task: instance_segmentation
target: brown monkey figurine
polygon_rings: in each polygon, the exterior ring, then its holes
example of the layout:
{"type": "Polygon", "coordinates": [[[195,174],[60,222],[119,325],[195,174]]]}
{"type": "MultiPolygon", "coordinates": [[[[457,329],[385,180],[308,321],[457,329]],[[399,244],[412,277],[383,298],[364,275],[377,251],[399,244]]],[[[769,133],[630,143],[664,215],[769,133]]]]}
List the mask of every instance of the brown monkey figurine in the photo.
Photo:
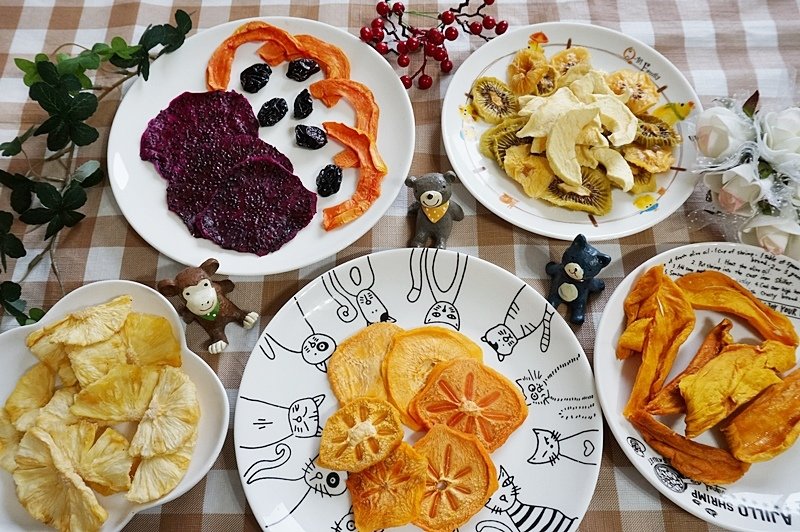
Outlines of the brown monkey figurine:
{"type": "Polygon", "coordinates": [[[178,311],[186,323],[197,321],[212,339],[208,349],[209,353],[218,354],[227,348],[228,344],[225,328],[228,323],[236,322],[246,329],[251,329],[260,315],[255,312],[244,312],[224,295],[234,290],[234,283],[230,280],[213,281],[210,277],[220,267],[217,259],[209,258],[198,267],[189,267],[178,273],[175,279],[166,279],[158,282],[157,287],[160,293],[168,297],[179,295],[186,305],[178,311]]]}

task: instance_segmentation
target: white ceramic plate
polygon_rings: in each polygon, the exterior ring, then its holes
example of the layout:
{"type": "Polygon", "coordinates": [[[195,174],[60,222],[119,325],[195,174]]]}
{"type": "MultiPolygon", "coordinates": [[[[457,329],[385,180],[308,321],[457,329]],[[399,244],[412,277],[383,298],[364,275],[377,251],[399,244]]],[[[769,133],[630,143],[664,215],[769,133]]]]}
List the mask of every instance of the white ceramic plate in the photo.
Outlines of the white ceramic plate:
{"type": "MultiPolygon", "coordinates": [[[[53,306],[39,323],[12,329],[0,335],[0,347],[3,353],[3,370],[0,374],[0,397],[4,403],[20,376],[37,361],[24,344],[28,334],[44,325],[54,322],[71,312],[127,294],[132,296],[134,311],[158,314],[168,318],[181,344],[183,369],[196,386],[201,410],[197,443],[187,473],[175,489],[164,497],[146,504],[135,504],[125,500],[123,493],[107,497],[98,496],[99,503],[108,511],[108,518],[101,530],[105,532],[120,530],[139,511],[171,501],[188,491],[207,474],[220,452],[228,429],[229,405],[225,390],[217,376],[201,358],[187,348],[182,322],[172,305],[160,294],[147,286],[129,281],[112,280],[88,284],[71,292],[53,306]]],[[[17,500],[13,478],[7,472],[0,470],[0,528],[5,532],[17,531],[52,530],[32,518],[17,500]]]]}
{"type": "MultiPolygon", "coordinates": [[[[767,304],[783,311],[791,316],[796,329],[800,330],[800,263],[786,257],[777,257],[758,248],[741,244],[711,243],[685,246],[660,254],[646,262],[625,278],[611,297],[602,316],[596,339],[594,360],[598,393],[605,417],[614,435],[631,462],[647,480],[665,496],[687,511],[720,527],[743,531],[782,531],[797,530],[800,525],[800,478],[797,474],[797,465],[800,461],[800,445],[796,445],[771,461],[754,464],[740,480],[727,486],[710,486],[687,479],[675,470],[656,452],[644,443],[638,432],[621,414],[629,396],[639,363],[634,357],[623,362],[616,359],[615,346],[624,326],[623,302],[634,282],[645,270],[656,264],[664,264],[666,272],[674,278],[692,271],[717,270],[728,274],[748,288],[767,304]]],[[[687,365],[707,334],[724,317],[720,312],[696,311],[696,325],[688,340],[680,349],[667,382],[687,365]]],[[[728,316],[735,323],[731,333],[736,341],[761,342],[741,320],[728,316]]],[[[714,446],[724,445],[724,438],[714,429],[702,435],[697,441],[714,446]]],[[[659,417],[681,435],[685,427],[682,416],[678,419],[659,417]]]]}
{"type": "MultiPolygon", "coordinates": [[[[637,233],[655,225],[679,208],[690,195],[698,178],[689,172],[670,171],[657,176],[659,192],[635,196],[612,188],[613,207],[609,214],[600,217],[553,206],[545,201],[528,198],[513,180],[507,176],[496,162],[481,155],[478,148],[480,136],[489,126],[483,121],[476,122],[469,114],[460,111],[468,102],[468,95],[475,80],[483,76],[494,76],[506,81],[506,69],[517,51],[527,47],[530,34],[544,32],[550,41],[544,47],[547,58],[565,48],[569,39],[574,45],[589,48],[593,67],[608,72],[628,68],[648,71],[659,87],[666,86],[660,103],[694,101],[698,113],[700,105],[697,95],[682,74],[663,56],[644,43],[607,28],[582,24],[553,22],[531,25],[494,39],[479,48],[461,65],[450,83],[444,102],[442,125],[444,144],[451,163],[467,188],[487,208],[510,223],[534,233],[563,240],[572,240],[576,234],[583,233],[590,240],[612,239],[637,233]]],[[[675,149],[675,168],[688,168],[694,160],[696,152],[691,142],[686,141],[675,149]]],[[[686,128],[679,123],[676,127],[686,140],[686,128]]]]}
{"type": "MultiPolygon", "coordinates": [[[[208,240],[193,238],[177,215],[166,209],[166,181],[159,176],[150,162],[142,161],[139,156],[140,138],[150,120],[174,98],[185,91],[201,92],[206,90],[205,77],[207,61],[216,47],[246,20],[237,20],[205,30],[189,38],[177,52],[160,57],[152,66],[149,82],[138,79],[126,93],[114,119],[108,144],[108,170],[113,192],[122,212],[135,231],[158,251],[183,264],[195,266],[212,256],[220,261],[219,273],[231,275],[262,275],[294,270],[332,255],[349,245],[368,231],[388,209],[402,187],[410,167],[415,140],[413,111],[406,91],[386,60],[355,37],[341,30],[315,21],[297,18],[268,17],[261,19],[293,33],[311,34],[343,49],[351,60],[351,78],[370,87],[380,108],[378,147],[389,169],[379,198],[364,215],[351,223],[331,231],[322,229],[322,209],[339,203],[352,196],[357,176],[355,169],[344,169],[342,188],[338,193],[327,198],[318,197],[316,217],[294,239],[275,252],[264,256],[225,250],[208,240]]],[[[229,90],[237,90],[247,97],[256,113],[267,100],[280,95],[289,103],[290,112],[275,126],[260,129],[261,137],[287,155],[306,188],[316,192],[316,175],[342,147],[333,140],[321,149],[312,151],[297,147],[294,142],[294,127],[300,123],[320,126],[323,121],[340,121],[353,125],[356,114],[346,101],[329,109],[315,99],[313,113],[303,121],[292,118],[291,108],[295,95],[322,76],[317,74],[301,84],[286,77],[287,63],[275,66],[268,85],[256,94],[243,93],[238,76],[244,68],[261,61],[255,53],[259,43],[248,43],[238,48],[233,65],[229,90]]]]}
{"type": "MultiPolygon", "coordinates": [[[[543,513],[561,526],[558,531],[576,530],[594,491],[601,460],[602,418],[595,400],[590,365],[571,329],[537,292],[517,277],[481,259],[449,251],[396,249],[358,258],[329,271],[307,285],[275,315],[252,352],[242,378],[234,422],[234,437],[237,462],[245,493],[260,525],[275,531],[353,530],[350,497],[345,488],[346,474],[308,465],[319,453],[318,429],[339,406],[327,380],[325,363],[340,341],[372,322],[390,319],[407,329],[428,323],[459,330],[484,348],[484,362],[519,383],[531,407],[526,421],[492,457],[496,466],[514,478],[502,486],[488,504],[499,506],[497,514],[485,508],[460,530],[498,530],[496,521],[514,528],[507,509],[530,508],[531,517],[543,513]],[[503,334],[516,344],[514,348],[500,348],[501,357],[482,338],[493,341],[503,334]],[[516,484],[519,496],[511,495],[516,484]]],[[[413,442],[421,435],[409,433],[407,440],[413,442]]],[[[412,525],[399,530],[417,530],[412,525]]]]}

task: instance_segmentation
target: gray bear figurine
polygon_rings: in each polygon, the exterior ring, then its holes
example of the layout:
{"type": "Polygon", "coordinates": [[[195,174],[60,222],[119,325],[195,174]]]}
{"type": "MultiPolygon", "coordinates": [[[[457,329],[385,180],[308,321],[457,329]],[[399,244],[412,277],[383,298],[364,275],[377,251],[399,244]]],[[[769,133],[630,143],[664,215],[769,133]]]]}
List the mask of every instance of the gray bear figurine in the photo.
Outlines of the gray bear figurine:
{"type": "Polygon", "coordinates": [[[420,177],[410,176],[405,180],[405,185],[413,189],[415,200],[408,209],[409,214],[416,213],[416,227],[415,234],[411,242],[411,247],[424,247],[430,239],[435,247],[444,249],[453,227],[453,221],[461,221],[464,217],[463,209],[459,204],[451,200],[452,189],[451,184],[456,180],[456,175],[452,170],[443,174],[439,173],[429,173],[420,177]]]}

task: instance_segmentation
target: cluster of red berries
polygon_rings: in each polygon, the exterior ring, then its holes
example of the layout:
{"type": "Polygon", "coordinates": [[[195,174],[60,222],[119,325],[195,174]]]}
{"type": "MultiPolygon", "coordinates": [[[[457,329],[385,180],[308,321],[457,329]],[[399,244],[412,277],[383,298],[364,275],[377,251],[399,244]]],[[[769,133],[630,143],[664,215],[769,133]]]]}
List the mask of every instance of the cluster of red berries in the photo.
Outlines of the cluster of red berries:
{"type": "Polygon", "coordinates": [[[360,31],[360,39],[371,46],[382,55],[395,54],[397,65],[402,68],[408,68],[411,62],[410,54],[420,51],[424,51],[422,63],[415,72],[400,77],[402,83],[407,89],[412,87],[416,78],[417,87],[424,90],[432,86],[433,78],[425,72],[429,60],[437,62],[441,71],[446,74],[452,71],[453,65],[446,48],[446,42],[456,40],[459,35],[458,25],[464,33],[477,36],[487,41],[491,39],[491,35],[487,36],[488,30],[494,30],[495,36],[507,32],[508,24],[506,20],[496,21],[494,17],[481,13],[485,7],[494,4],[495,0],[483,0],[480,6],[473,12],[466,12],[471,0],[464,0],[457,7],[446,10],[438,14],[408,11],[400,1],[390,4],[388,0],[382,0],[376,4],[376,11],[379,16],[371,21],[371,25],[362,27],[360,31]],[[437,19],[437,24],[430,28],[424,29],[413,26],[404,21],[404,16],[410,14],[437,19]]]}

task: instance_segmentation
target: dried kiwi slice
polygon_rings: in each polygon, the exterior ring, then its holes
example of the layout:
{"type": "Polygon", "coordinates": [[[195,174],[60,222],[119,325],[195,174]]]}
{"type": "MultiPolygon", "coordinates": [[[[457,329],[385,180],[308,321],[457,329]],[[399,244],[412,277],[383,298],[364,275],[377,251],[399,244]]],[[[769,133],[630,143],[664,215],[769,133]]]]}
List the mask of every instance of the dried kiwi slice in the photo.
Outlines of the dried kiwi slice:
{"type": "Polygon", "coordinates": [[[542,195],[541,198],[555,205],[570,209],[583,211],[598,215],[603,215],[610,212],[612,204],[610,181],[601,169],[582,168],[582,184],[576,187],[568,185],[557,179],[553,180],[542,195]]]}
{"type": "Polygon", "coordinates": [[[506,149],[510,147],[532,142],[532,138],[528,137],[517,137],[516,134],[528,121],[528,117],[513,117],[504,119],[498,124],[490,128],[482,135],[479,146],[480,152],[487,157],[494,158],[502,168],[506,149]]]}
{"type": "Polygon", "coordinates": [[[656,178],[654,174],[636,166],[631,166],[634,177],[634,183],[630,191],[632,194],[649,193],[655,192],[657,189],[657,185],[656,178]]]}
{"type": "Polygon", "coordinates": [[[498,123],[505,118],[515,116],[519,109],[517,98],[503,81],[495,77],[483,77],[476,80],[471,92],[473,106],[478,114],[486,121],[492,123],[498,123]]]}
{"type": "Polygon", "coordinates": [[[654,116],[647,114],[636,117],[638,118],[637,131],[635,141],[649,148],[655,146],[673,146],[678,144],[682,141],[681,137],[672,127],[662,120],[654,116]]]}

